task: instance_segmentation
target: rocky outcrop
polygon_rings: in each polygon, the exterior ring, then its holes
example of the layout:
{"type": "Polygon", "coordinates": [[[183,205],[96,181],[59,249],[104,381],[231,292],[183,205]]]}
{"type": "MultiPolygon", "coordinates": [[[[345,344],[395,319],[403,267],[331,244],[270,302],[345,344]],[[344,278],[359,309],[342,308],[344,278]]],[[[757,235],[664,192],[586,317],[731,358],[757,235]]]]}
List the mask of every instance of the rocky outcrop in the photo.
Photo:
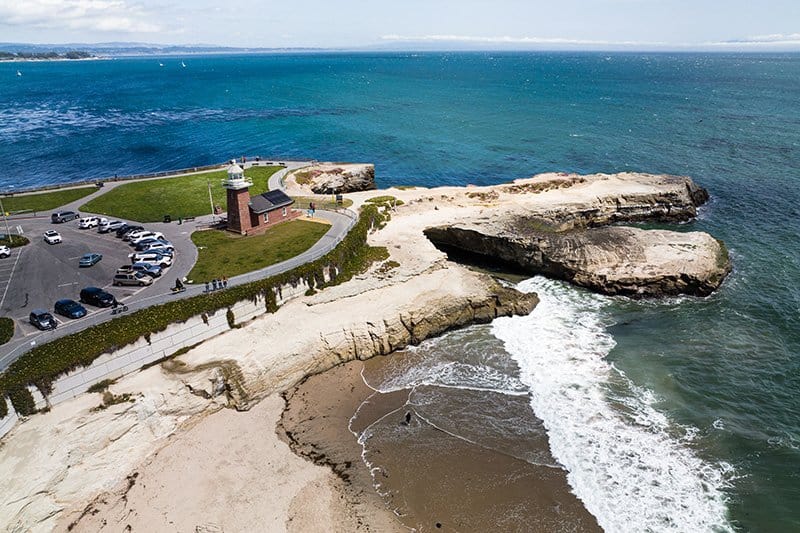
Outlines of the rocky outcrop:
{"type": "MultiPolygon", "coordinates": [[[[639,186],[645,175],[647,187],[633,187],[610,195],[598,196],[587,201],[572,201],[518,220],[522,225],[533,226],[538,225],[552,231],[562,231],[624,223],[645,222],[679,223],[693,220],[697,215],[697,208],[709,200],[708,192],[689,177],[666,175],[616,174],[613,178],[639,186]]],[[[579,176],[566,175],[548,179],[520,180],[513,184],[497,187],[501,191],[514,194],[537,193],[555,189],[564,189],[578,184],[598,182],[606,175],[579,176]]]]}
{"type": "Polygon", "coordinates": [[[455,249],[511,264],[527,272],[565,280],[607,294],[641,297],[683,294],[705,296],[717,289],[731,269],[728,253],[723,244],[706,233],[698,232],[685,233],[661,230],[645,230],[628,227],[608,227],[562,232],[542,230],[540,226],[519,219],[509,224],[502,223],[464,224],[430,228],[424,232],[430,240],[443,249],[455,249]]]}
{"type": "Polygon", "coordinates": [[[294,173],[293,177],[297,184],[309,187],[314,194],[338,194],[376,189],[375,182],[374,165],[368,164],[320,164],[309,168],[305,168],[294,173]]]}

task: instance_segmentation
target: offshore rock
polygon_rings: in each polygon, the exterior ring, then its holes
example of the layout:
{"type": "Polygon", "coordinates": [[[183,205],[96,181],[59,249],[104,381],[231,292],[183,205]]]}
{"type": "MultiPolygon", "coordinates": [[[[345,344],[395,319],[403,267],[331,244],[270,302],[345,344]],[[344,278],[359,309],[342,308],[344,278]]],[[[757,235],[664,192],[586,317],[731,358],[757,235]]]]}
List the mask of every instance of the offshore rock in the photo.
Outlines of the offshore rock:
{"type": "Polygon", "coordinates": [[[432,242],[444,250],[454,249],[511,264],[528,272],[568,281],[604,294],[644,297],[684,294],[706,297],[717,289],[732,268],[725,245],[703,232],[677,232],[662,230],[646,230],[628,227],[607,227],[561,232],[543,230],[539,222],[516,219],[482,224],[461,224],[430,228],[424,232],[432,242]]]}
{"type": "Polygon", "coordinates": [[[324,163],[296,171],[293,176],[296,184],[309,187],[314,194],[338,194],[376,189],[375,182],[374,164],[340,164],[324,163]]]}

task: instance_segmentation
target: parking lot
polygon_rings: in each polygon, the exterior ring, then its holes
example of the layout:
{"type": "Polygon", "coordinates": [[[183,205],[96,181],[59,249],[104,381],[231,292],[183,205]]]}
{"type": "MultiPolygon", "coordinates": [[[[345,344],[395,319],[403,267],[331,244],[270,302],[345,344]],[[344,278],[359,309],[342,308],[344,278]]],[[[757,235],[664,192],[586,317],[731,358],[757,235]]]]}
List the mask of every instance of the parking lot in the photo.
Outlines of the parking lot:
{"type": "MultiPolygon", "coordinates": [[[[31,243],[25,246],[13,249],[11,256],[0,260],[0,312],[15,319],[18,327],[17,334],[29,335],[40,331],[27,321],[32,309],[42,308],[51,312],[60,324],[77,321],[53,313],[53,304],[59,299],[68,298],[78,301],[80,290],[85,287],[92,286],[103,288],[112,294],[122,303],[132,298],[166,291],[175,280],[168,274],[175,265],[148,287],[112,287],[112,279],[115,272],[120,266],[130,264],[129,254],[134,250],[127,242],[117,238],[114,233],[99,234],[96,228],[78,230],[78,221],[52,225],[49,219],[41,218],[19,222],[31,243]],[[79,268],[78,263],[81,256],[90,252],[102,253],[103,259],[92,267],[79,268]],[[54,229],[62,235],[63,243],[48,245],[42,238],[44,231],[54,229]]],[[[109,312],[85,304],[89,316],[98,312],[109,312]]]]}

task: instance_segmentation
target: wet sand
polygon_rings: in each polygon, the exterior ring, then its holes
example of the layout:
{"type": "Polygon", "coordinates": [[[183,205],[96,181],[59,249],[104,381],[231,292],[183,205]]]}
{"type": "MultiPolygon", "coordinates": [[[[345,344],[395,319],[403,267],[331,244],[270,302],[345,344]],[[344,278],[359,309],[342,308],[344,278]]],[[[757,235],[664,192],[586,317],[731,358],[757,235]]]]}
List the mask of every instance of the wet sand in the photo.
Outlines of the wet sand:
{"type": "MultiPolygon", "coordinates": [[[[596,521],[572,493],[566,481],[566,474],[550,456],[546,436],[530,441],[488,446],[475,444],[432,425],[411,406],[406,405],[410,391],[404,390],[387,394],[376,393],[364,384],[361,373],[365,363],[354,361],[310,377],[286,394],[287,407],[282,416],[282,423],[296,452],[322,464],[329,464],[347,484],[350,496],[361,505],[388,509],[395,518],[396,530],[402,525],[420,531],[522,531],[545,532],[570,531],[600,531],[596,521]],[[375,489],[372,477],[362,458],[362,448],[348,424],[359,406],[368,398],[353,421],[352,430],[358,433],[369,427],[372,435],[368,443],[366,457],[373,465],[380,495],[375,489]],[[535,464],[522,456],[547,458],[535,464]]],[[[369,366],[379,365],[387,359],[379,357],[366,362],[369,366]]],[[[374,525],[379,531],[387,531],[386,526],[374,525]]]]}

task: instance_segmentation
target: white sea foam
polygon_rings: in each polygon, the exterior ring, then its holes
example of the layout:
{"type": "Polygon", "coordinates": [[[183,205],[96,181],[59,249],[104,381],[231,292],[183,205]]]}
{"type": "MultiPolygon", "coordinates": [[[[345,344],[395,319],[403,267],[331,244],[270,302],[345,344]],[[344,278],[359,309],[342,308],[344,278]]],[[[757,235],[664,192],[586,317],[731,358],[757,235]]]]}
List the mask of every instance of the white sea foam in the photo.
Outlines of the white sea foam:
{"type": "Polygon", "coordinates": [[[568,469],[568,481],[579,497],[605,530],[610,532],[651,531],[733,531],[727,520],[726,500],[723,489],[731,474],[729,466],[711,464],[700,459],[687,445],[693,434],[690,428],[678,428],[651,405],[656,400],[651,393],[632,384],[604,358],[616,344],[602,323],[601,310],[610,300],[599,296],[593,296],[542,277],[520,283],[521,290],[538,292],[541,302],[528,317],[500,318],[493,323],[492,333],[505,343],[506,350],[517,360],[521,370],[521,380],[530,387],[532,409],[546,426],[553,455],[568,469]],[[622,402],[615,396],[613,406],[608,395],[612,383],[622,385],[627,391],[622,402]],[[686,438],[678,438],[679,429],[686,438]]]}

